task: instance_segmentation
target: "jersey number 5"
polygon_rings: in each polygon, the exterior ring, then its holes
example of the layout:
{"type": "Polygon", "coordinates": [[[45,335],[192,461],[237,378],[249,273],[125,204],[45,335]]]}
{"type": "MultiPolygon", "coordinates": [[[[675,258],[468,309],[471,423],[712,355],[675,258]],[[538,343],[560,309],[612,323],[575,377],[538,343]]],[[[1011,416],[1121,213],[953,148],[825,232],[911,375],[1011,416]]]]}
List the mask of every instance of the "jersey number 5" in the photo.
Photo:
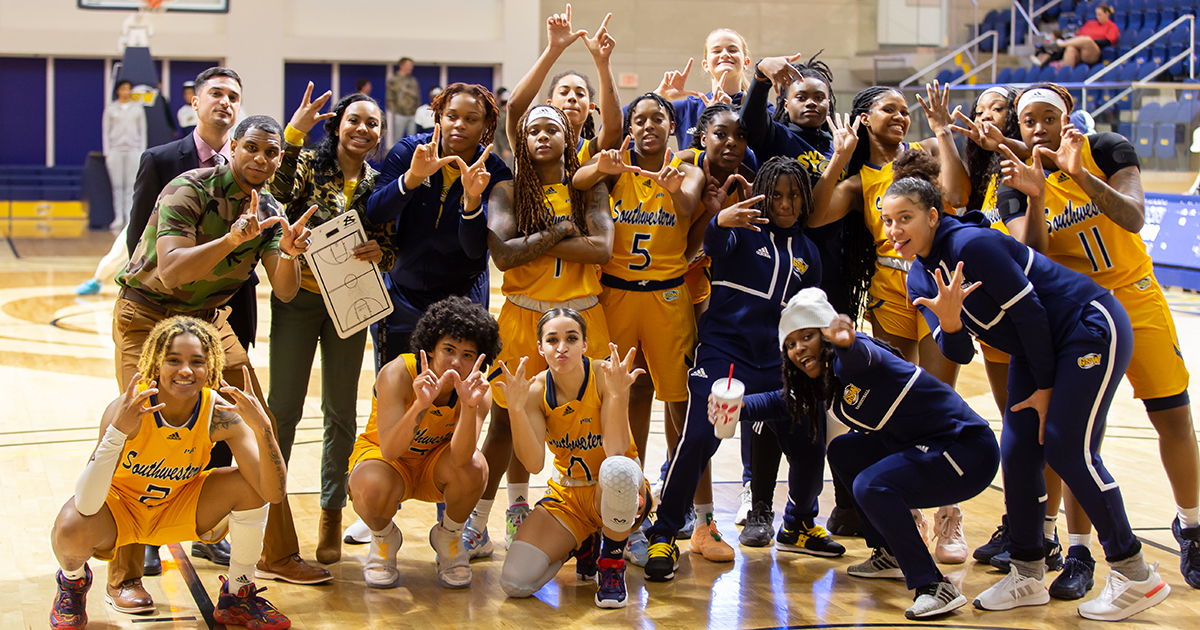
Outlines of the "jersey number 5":
{"type": "Polygon", "coordinates": [[[635,271],[645,270],[651,266],[652,258],[647,248],[642,245],[643,241],[648,245],[653,234],[647,233],[634,233],[631,249],[631,254],[636,256],[639,255],[643,257],[643,263],[630,263],[629,269],[635,271]]]}
{"type": "Polygon", "coordinates": [[[156,502],[164,501],[170,493],[171,488],[148,484],[146,490],[146,494],[143,495],[138,499],[145,504],[149,505],[148,501],[152,500],[156,502]]]}
{"type": "Polygon", "coordinates": [[[1085,253],[1092,265],[1092,272],[1098,272],[1102,270],[1100,265],[1101,259],[1104,265],[1103,270],[1111,269],[1113,265],[1097,226],[1093,226],[1089,229],[1095,241],[1100,258],[1098,259],[1096,254],[1089,243],[1086,230],[1078,232],[1077,235],[1081,242],[1085,253]]]}

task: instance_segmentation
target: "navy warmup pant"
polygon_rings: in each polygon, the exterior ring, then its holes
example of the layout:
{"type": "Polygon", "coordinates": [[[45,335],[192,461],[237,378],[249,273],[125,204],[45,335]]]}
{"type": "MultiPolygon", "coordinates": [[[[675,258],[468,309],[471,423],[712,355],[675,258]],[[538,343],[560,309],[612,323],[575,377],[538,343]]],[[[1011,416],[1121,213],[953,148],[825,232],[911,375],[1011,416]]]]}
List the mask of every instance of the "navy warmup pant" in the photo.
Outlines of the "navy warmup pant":
{"type": "MultiPolygon", "coordinates": [[[[651,535],[674,536],[683,524],[685,511],[691,505],[700,476],[721,443],[708,419],[708,399],[713,382],[728,376],[730,362],[734,364],[734,377],[745,384],[747,394],[777,391],[782,387],[782,372],[777,365],[763,370],[748,366],[720,350],[701,344],[698,348],[694,367],[689,374],[689,391],[688,408],[682,435],[666,477],[656,521],[650,531],[651,535]]],[[[804,427],[798,427],[793,432],[790,425],[771,423],[781,448],[789,461],[789,499],[784,519],[787,528],[794,531],[801,522],[811,522],[818,513],[817,499],[821,491],[824,468],[824,436],[823,429],[814,444],[804,427]]],[[[752,429],[748,421],[742,421],[742,443],[748,443],[752,429]]]]}
{"type": "Polygon", "coordinates": [[[884,547],[892,553],[903,571],[908,589],[912,589],[938,581],[940,574],[916,526],[909,510],[944,506],[968,500],[983,491],[994,478],[999,466],[1000,452],[994,435],[988,426],[972,425],[963,428],[955,441],[947,445],[923,445],[926,450],[914,446],[898,452],[893,451],[874,433],[851,432],[834,438],[829,446],[829,461],[836,474],[851,483],[867,545],[873,548],[884,547]]]}
{"type": "MultiPolygon", "coordinates": [[[[1001,444],[1012,558],[1033,561],[1044,556],[1042,525],[1046,510],[1046,490],[1042,473],[1046,463],[1061,476],[1093,523],[1109,562],[1124,559],[1136,554],[1141,547],[1128,522],[1119,488],[1101,461],[1099,450],[1106,426],[1106,417],[1115,391],[1129,363],[1133,347],[1132,329],[1125,310],[1111,294],[1106,294],[1089,304],[1071,334],[1057,345],[1055,383],[1048,410],[1043,444],[1039,444],[1039,416],[1033,409],[1005,413],[1001,444]]],[[[1010,406],[1027,399],[1036,389],[1027,361],[1014,355],[1010,363],[1008,386],[1010,406]]]]}

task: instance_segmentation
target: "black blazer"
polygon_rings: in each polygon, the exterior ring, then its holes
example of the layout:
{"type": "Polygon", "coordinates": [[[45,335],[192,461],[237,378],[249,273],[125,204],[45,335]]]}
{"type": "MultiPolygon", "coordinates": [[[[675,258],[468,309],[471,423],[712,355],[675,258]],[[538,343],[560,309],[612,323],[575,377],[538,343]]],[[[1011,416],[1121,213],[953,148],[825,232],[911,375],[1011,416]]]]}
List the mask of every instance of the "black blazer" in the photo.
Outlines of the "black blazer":
{"type": "MultiPolygon", "coordinates": [[[[145,150],[141,157],[134,188],[131,212],[126,234],[128,251],[131,256],[142,236],[155,207],[159,195],[167,183],[184,172],[199,168],[199,157],[193,136],[189,133],[181,139],[145,150]]],[[[254,272],[227,303],[232,310],[228,320],[237,337],[244,347],[249,348],[254,342],[257,325],[257,302],[255,288],[259,281],[254,272]]]]}

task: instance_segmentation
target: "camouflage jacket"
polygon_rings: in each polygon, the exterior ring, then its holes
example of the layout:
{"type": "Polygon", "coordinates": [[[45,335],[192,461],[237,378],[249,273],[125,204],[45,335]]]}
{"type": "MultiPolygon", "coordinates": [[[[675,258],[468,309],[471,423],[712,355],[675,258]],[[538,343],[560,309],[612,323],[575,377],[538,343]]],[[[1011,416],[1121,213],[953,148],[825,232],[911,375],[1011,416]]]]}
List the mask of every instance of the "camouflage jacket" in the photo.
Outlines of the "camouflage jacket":
{"type": "MultiPolygon", "coordinates": [[[[368,222],[365,211],[367,202],[373,190],[378,171],[364,162],[362,176],[350,199],[346,199],[344,191],[345,181],[339,168],[321,171],[315,167],[316,151],[303,149],[299,144],[285,142],[281,164],[269,184],[271,194],[284,208],[284,212],[290,221],[297,221],[312,204],[318,207],[306,226],[311,229],[321,225],[332,218],[351,210],[357,212],[368,238],[377,241],[384,255],[378,266],[382,273],[386,273],[393,267],[396,257],[393,222],[383,226],[368,222]]],[[[301,257],[302,270],[307,273],[308,265],[306,257],[301,257]]]]}
{"type": "Polygon", "coordinates": [[[416,109],[421,105],[421,95],[419,81],[412,75],[402,75],[396,72],[386,82],[386,106],[389,113],[411,116],[415,114],[416,109]]]}
{"type": "MultiPolygon", "coordinates": [[[[168,183],[161,193],[143,234],[126,267],[117,275],[117,283],[134,290],[165,308],[181,311],[203,310],[222,306],[250,276],[254,268],[265,255],[278,255],[281,230],[276,226],[265,231],[257,237],[240,245],[203,278],[174,288],[167,288],[159,278],[157,246],[158,237],[182,236],[201,246],[224,237],[251,200],[238,185],[229,166],[188,170],[168,183]]],[[[259,192],[258,216],[260,221],[282,214],[280,205],[265,189],[259,192]]]]}

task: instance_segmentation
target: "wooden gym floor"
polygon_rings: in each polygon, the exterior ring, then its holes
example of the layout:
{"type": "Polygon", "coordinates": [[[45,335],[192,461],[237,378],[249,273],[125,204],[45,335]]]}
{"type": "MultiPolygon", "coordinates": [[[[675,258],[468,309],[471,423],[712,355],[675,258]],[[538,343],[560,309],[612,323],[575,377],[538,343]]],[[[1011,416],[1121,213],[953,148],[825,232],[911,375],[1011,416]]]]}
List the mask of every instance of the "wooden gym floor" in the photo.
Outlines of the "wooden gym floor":
{"type": "MultiPolygon", "coordinates": [[[[1047,606],[986,614],[969,606],[929,624],[910,623],[902,616],[912,597],[899,581],[851,579],[844,569],[870,556],[860,539],[841,539],[850,551],[841,559],[825,559],[736,546],[738,528],[733,525],[741,468],[738,445],[728,443],[714,458],[716,504],[720,529],[738,552],[735,563],[714,564],[684,552],[675,581],[663,584],[647,583],[636,566],[628,570],[629,606],[623,610],[600,610],[592,603],[596,585],[578,583],[571,562],[541,591],[527,600],[506,600],[498,582],[503,560],[504,492],[502,488],[490,522],[491,535],[499,542],[494,558],[475,561],[472,588],[455,592],[436,587],[433,553],[425,539],[436,513],[432,504],[406,503],[396,520],[408,539],[400,554],[402,587],[384,592],[365,588],[361,572],[367,546],[345,546],[342,561],[329,567],[335,582],[311,587],[267,582],[265,596],[292,619],[294,628],[390,628],[395,626],[453,628],[588,628],[613,624],[641,628],[911,627],[1014,628],[1102,627],[1077,616],[1075,603],[1054,601],[1047,606]]],[[[110,320],[116,285],[93,297],[75,297],[72,287],[89,277],[113,237],[102,232],[71,240],[0,240],[0,472],[1,531],[0,544],[0,629],[45,627],[54,594],[55,563],[48,537],[54,515],[73,492],[75,481],[95,443],[100,412],[116,394],[110,320]]],[[[1141,406],[1124,383],[1109,419],[1104,459],[1120,482],[1132,526],[1173,591],[1166,603],[1129,621],[1138,627],[1195,628],[1200,617],[1197,594],[1184,583],[1178,571],[1178,549],[1169,530],[1175,507],[1158,457],[1156,436],[1141,406]]],[[[104,603],[105,562],[90,561],[96,576],[87,607],[93,628],[207,628],[219,585],[217,565],[188,557],[188,543],[163,548],[164,575],[144,581],[158,608],[148,617],[118,614],[104,603]]],[[[321,432],[318,363],[293,453],[289,489],[303,554],[311,563],[316,543],[321,432]]],[[[966,535],[972,548],[987,541],[1004,510],[999,477],[990,488],[964,506],[966,535]]],[[[1195,369],[1200,350],[1200,295],[1168,291],[1184,354],[1195,369]]],[[[998,430],[1000,421],[980,362],[963,368],[957,390],[998,430]]],[[[970,599],[1002,577],[996,570],[972,563],[940,566],[970,599]]],[[[268,381],[269,284],[261,284],[259,338],[250,355],[263,383],[268,381]]],[[[664,457],[663,413],[656,405],[647,470],[656,472],[664,457]]],[[[365,424],[373,381],[368,347],[360,382],[359,423],[365,424]]],[[[834,503],[827,470],[820,522],[834,503]]],[[[777,514],[786,502],[782,481],[774,498],[777,514]]],[[[1108,570],[1101,565],[1091,597],[1098,594],[1108,570]]],[[[498,284],[493,287],[493,305],[500,305],[498,284]]],[[[1065,519],[1060,519],[1059,532],[1065,543],[1065,519]]],[[[1093,542],[1093,555],[1103,556],[1098,544],[1093,542]]],[[[344,523],[356,518],[347,508],[344,523]]],[[[544,486],[545,473],[532,482],[544,486]]]]}

